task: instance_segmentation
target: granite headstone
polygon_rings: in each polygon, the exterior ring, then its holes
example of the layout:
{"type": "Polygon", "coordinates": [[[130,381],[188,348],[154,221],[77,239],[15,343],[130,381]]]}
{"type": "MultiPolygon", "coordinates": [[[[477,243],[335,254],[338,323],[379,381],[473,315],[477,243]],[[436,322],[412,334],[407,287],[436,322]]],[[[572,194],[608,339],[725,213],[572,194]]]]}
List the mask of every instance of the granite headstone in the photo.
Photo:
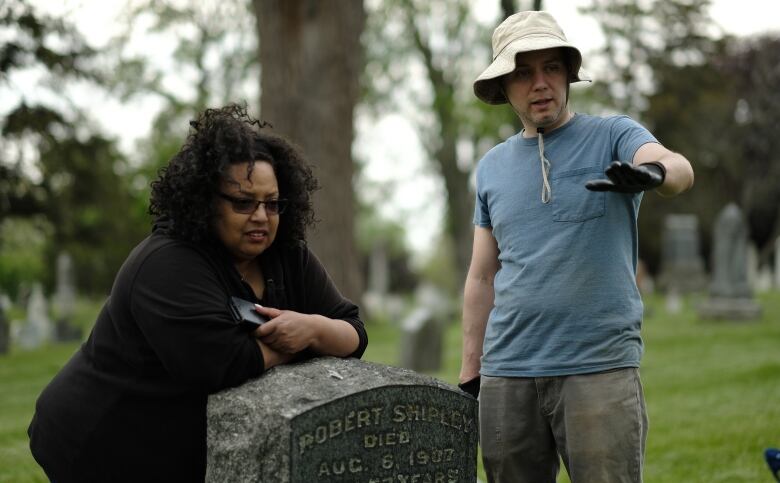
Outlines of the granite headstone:
{"type": "Polygon", "coordinates": [[[775,288],[780,289],[780,236],[775,240],[774,255],[775,264],[774,273],[775,281],[774,279],[775,288]]]}
{"type": "Polygon", "coordinates": [[[420,372],[434,372],[440,369],[443,357],[445,329],[452,312],[450,300],[441,291],[431,284],[419,284],[415,294],[416,306],[403,320],[401,324],[400,353],[400,366],[420,372]]]}
{"type": "Polygon", "coordinates": [[[698,218],[691,214],[670,214],[665,217],[662,239],[662,255],[661,268],[658,280],[659,287],[665,291],[674,291],[680,294],[694,292],[706,289],[706,275],[700,249],[700,241],[698,229],[698,218]]]}
{"type": "Polygon", "coordinates": [[[709,298],[699,306],[699,314],[702,318],[713,319],[755,319],[761,315],[761,306],[752,299],[752,292],[748,279],[748,226],[741,211],[735,203],[730,203],[718,215],[714,229],[712,259],[713,273],[709,298]]]}
{"type": "Polygon", "coordinates": [[[451,385],[409,370],[359,360],[324,357],[300,363],[275,367],[262,376],[243,385],[211,396],[208,403],[207,462],[206,482],[243,481],[274,483],[348,482],[379,483],[434,483],[475,482],[476,475],[477,441],[477,401],[451,385]]]}
{"type": "Polygon", "coordinates": [[[416,371],[425,372],[434,372],[440,370],[443,353],[444,324],[431,308],[423,306],[417,306],[403,320],[401,324],[400,351],[400,366],[416,371]]]}
{"type": "Polygon", "coordinates": [[[48,313],[47,303],[41,283],[34,283],[27,305],[26,321],[19,331],[17,343],[21,347],[25,349],[34,349],[50,341],[52,337],[52,328],[48,313]]]}
{"type": "Polygon", "coordinates": [[[56,320],[54,333],[56,341],[68,341],[81,339],[81,332],[79,328],[74,326],[72,322],[75,310],[76,296],[76,292],[75,279],[72,258],[66,253],[63,252],[58,255],[56,263],[57,268],[56,273],[56,288],[53,300],[54,311],[56,314],[56,320]]]}

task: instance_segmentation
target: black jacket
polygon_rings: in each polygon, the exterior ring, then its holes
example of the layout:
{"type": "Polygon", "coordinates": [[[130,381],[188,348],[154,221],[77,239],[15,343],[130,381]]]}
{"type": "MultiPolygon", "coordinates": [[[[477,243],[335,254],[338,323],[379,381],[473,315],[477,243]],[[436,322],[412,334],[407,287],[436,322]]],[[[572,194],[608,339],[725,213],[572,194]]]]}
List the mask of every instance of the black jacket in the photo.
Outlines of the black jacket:
{"type": "MultiPolygon", "coordinates": [[[[198,245],[173,239],[159,229],[133,250],[118,273],[110,294],[88,339],[40,395],[29,431],[32,454],[54,481],[202,481],[205,474],[206,444],[206,407],[208,395],[260,375],[264,369],[262,353],[248,331],[234,322],[227,305],[231,295],[254,300],[252,289],[243,282],[224,250],[215,245],[198,245]]],[[[361,357],[368,340],[356,306],[340,294],[317,259],[304,245],[293,247],[272,246],[259,257],[266,284],[262,305],[321,315],[350,322],[359,334],[360,344],[353,357],[361,357]]]]}

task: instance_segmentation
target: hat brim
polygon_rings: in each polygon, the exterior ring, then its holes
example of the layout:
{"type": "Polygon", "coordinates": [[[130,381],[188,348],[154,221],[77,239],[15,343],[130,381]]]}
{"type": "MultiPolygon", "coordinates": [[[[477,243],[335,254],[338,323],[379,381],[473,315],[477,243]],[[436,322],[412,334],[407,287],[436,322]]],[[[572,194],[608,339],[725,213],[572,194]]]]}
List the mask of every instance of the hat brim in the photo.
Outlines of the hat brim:
{"type": "Polygon", "coordinates": [[[489,104],[500,104],[507,103],[501,84],[501,77],[514,71],[516,66],[515,61],[517,54],[534,51],[555,48],[565,48],[572,54],[572,61],[569,82],[592,81],[581,67],[582,57],[580,51],[575,47],[566,42],[546,36],[527,36],[512,42],[505,47],[488,67],[478,76],[473,85],[475,95],[481,100],[489,104]]]}

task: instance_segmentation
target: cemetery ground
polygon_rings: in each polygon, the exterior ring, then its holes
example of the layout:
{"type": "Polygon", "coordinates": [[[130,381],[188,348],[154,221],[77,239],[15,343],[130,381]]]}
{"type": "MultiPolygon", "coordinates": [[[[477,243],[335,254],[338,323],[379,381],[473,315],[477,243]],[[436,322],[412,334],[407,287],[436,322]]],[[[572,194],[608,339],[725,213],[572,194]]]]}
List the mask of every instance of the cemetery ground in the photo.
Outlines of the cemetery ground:
{"type": "MultiPolygon", "coordinates": [[[[780,447],[780,291],[758,296],[765,311],[761,320],[752,322],[700,321],[694,308],[699,298],[686,298],[680,314],[667,314],[661,297],[651,297],[645,302],[649,310],[642,328],[646,345],[642,374],[650,421],[650,430],[646,458],[645,479],[648,483],[741,482],[768,482],[773,480],[762,456],[765,447],[780,447]]],[[[47,481],[29,453],[26,431],[38,393],[78,347],[78,343],[66,343],[25,352],[15,346],[9,354],[0,355],[0,481],[17,483],[47,481]]],[[[400,330],[394,323],[368,323],[370,344],[363,359],[394,365],[398,362],[400,330]]],[[[451,383],[456,382],[460,355],[460,327],[454,323],[447,330],[443,370],[432,375],[451,383]]],[[[86,335],[100,304],[81,301],[75,319],[83,322],[86,335]]],[[[23,314],[11,311],[10,319],[20,319],[23,314]]],[[[563,470],[559,482],[569,482],[563,470]]]]}

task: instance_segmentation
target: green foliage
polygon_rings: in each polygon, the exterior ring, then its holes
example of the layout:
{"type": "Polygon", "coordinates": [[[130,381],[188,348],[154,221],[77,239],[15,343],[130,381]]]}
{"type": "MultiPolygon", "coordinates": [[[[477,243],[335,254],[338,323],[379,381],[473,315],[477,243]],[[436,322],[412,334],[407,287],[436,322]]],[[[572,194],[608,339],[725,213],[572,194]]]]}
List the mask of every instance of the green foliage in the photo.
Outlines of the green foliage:
{"type": "Polygon", "coordinates": [[[46,259],[46,240],[52,230],[51,225],[41,216],[27,218],[6,218],[0,224],[0,293],[5,293],[15,300],[19,294],[19,290],[22,285],[30,285],[45,278],[47,270],[46,259]]]}
{"type": "MultiPolygon", "coordinates": [[[[90,293],[107,293],[115,274],[130,249],[149,231],[146,220],[135,217],[133,193],[124,174],[130,170],[124,158],[117,152],[114,142],[97,134],[81,132],[82,123],[45,108],[29,108],[23,105],[8,116],[3,129],[7,139],[30,142],[38,152],[37,168],[42,181],[34,183],[42,194],[43,201],[38,208],[41,215],[45,216],[52,228],[51,241],[46,247],[46,266],[53,267],[58,252],[69,251],[73,257],[78,287],[90,293]]],[[[53,270],[48,270],[44,279],[52,282],[53,270]]]]}
{"type": "Polygon", "coordinates": [[[85,63],[95,52],[86,43],[81,35],[73,27],[62,20],[40,12],[23,0],[5,0],[0,6],[0,31],[2,40],[0,44],[0,84],[7,82],[10,72],[39,65],[59,76],[91,77],[95,75],[85,63]]]}
{"type": "Polygon", "coordinates": [[[250,2],[234,1],[190,3],[144,0],[133,4],[124,14],[127,28],[112,40],[109,50],[116,64],[109,82],[124,100],[144,96],[159,97],[164,104],[152,130],[152,142],[173,138],[180,139],[182,132],[186,133],[187,122],[205,108],[248,99],[259,84],[257,56],[257,42],[250,2]],[[141,37],[158,39],[162,44],[171,38],[177,39],[170,57],[162,63],[147,52],[139,54],[132,49],[133,41],[141,37]]]}
{"type": "Polygon", "coordinates": [[[648,2],[637,2],[633,0],[595,0],[588,6],[579,8],[582,13],[593,16],[598,22],[605,36],[604,59],[607,64],[592,86],[598,97],[610,100],[611,106],[619,112],[638,117],[646,105],[646,97],[656,91],[656,68],[668,65],[700,65],[712,51],[713,42],[712,37],[713,24],[708,12],[710,0],[652,0],[648,2]]]}
{"type": "Polygon", "coordinates": [[[9,105],[1,126],[3,136],[0,147],[6,156],[0,161],[0,171],[10,175],[0,183],[0,215],[20,217],[43,216],[51,230],[46,233],[51,236],[44,245],[32,243],[26,253],[45,254],[44,271],[30,258],[30,267],[22,277],[9,263],[0,268],[0,278],[38,278],[51,283],[57,254],[64,250],[73,254],[77,283],[80,289],[93,293],[106,293],[116,271],[129,250],[148,230],[148,224],[133,211],[134,195],[124,175],[132,171],[125,158],[119,154],[114,141],[105,137],[76,106],[66,104],[65,108],[44,103],[30,104],[14,90],[13,74],[31,70],[43,71],[45,82],[40,85],[58,96],[65,80],[91,80],[90,88],[100,88],[101,77],[92,66],[95,54],[74,27],[59,19],[54,19],[20,1],[12,1],[0,7],[0,31],[4,34],[0,54],[0,93],[10,89],[19,100],[15,106],[9,105]]]}

